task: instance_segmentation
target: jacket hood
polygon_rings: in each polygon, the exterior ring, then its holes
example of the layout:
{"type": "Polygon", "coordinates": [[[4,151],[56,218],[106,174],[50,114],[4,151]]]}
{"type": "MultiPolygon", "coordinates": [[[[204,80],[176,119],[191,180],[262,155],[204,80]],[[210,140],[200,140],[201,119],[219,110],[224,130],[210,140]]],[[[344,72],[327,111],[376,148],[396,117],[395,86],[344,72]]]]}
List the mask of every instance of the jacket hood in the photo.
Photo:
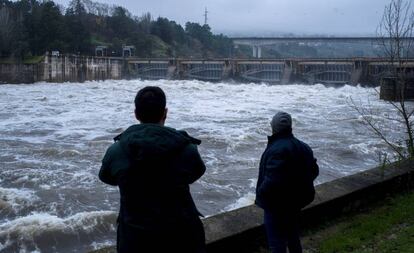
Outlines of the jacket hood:
{"type": "Polygon", "coordinates": [[[148,160],[164,158],[173,155],[181,150],[189,144],[194,144],[199,145],[201,141],[190,136],[184,131],[178,131],[172,128],[171,128],[156,124],[149,124],[139,124],[131,126],[121,134],[114,138],[115,141],[119,141],[121,146],[129,155],[133,159],[137,161],[142,160],[148,160]]]}

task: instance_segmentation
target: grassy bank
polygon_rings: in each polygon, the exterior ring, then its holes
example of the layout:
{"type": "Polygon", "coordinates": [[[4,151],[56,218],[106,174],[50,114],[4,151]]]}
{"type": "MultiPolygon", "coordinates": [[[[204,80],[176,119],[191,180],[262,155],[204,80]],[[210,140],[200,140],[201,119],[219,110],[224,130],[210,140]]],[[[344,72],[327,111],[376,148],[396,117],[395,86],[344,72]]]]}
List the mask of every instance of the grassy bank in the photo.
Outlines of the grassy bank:
{"type": "Polygon", "coordinates": [[[35,64],[41,62],[44,58],[44,56],[29,56],[31,57],[27,57],[20,61],[14,58],[0,58],[0,63],[5,64],[15,64],[19,63],[28,64],[35,64]]]}
{"type": "Polygon", "coordinates": [[[392,252],[405,253],[414,252],[414,191],[400,195],[391,197],[375,205],[356,214],[352,214],[339,218],[312,230],[306,231],[303,240],[305,251],[309,253],[318,252],[324,253],[345,252],[365,253],[372,252],[379,253],[384,252],[392,252]]]}

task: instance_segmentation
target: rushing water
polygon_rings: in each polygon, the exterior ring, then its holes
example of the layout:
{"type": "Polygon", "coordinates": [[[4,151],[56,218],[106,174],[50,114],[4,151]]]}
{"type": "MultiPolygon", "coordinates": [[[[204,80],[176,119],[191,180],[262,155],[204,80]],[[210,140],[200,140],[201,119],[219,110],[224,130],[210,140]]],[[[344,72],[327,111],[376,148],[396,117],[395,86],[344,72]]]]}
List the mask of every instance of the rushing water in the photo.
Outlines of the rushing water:
{"type": "MultiPolygon", "coordinates": [[[[378,165],[377,152],[387,148],[368,131],[357,114],[349,106],[349,97],[364,103],[368,101],[384,115],[395,112],[385,102],[379,101],[375,90],[359,87],[345,86],[338,88],[326,87],[322,85],[281,85],[212,83],[196,81],[145,81],[133,80],[59,84],[43,83],[28,85],[0,85],[0,252],[80,252],[115,243],[115,219],[119,203],[118,188],[105,185],[98,180],[97,175],[103,153],[112,142],[112,138],[135,122],[133,114],[133,99],[138,89],[148,85],[160,85],[167,94],[169,113],[166,125],[185,130],[203,141],[199,149],[207,166],[207,173],[192,186],[192,193],[202,213],[209,215],[253,203],[259,157],[265,147],[270,128],[269,123],[272,116],[277,110],[284,110],[293,114],[294,134],[312,146],[321,169],[319,183],[369,168],[378,165]]],[[[389,133],[398,134],[396,129],[387,129],[389,133]]]]}

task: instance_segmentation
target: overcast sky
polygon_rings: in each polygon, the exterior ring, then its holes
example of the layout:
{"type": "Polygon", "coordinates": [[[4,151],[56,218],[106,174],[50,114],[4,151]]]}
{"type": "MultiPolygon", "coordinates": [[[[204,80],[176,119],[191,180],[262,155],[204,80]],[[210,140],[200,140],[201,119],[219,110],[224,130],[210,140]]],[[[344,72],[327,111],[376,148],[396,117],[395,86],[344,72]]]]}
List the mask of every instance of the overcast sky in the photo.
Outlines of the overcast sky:
{"type": "MultiPolygon", "coordinates": [[[[347,35],[373,35],[381,18],[384,7],[391,0],[121,0],[117,1],[111,0],[96,0],[99,2],[119,5],[125,7],[133,14],[139,16],[143,13],[150,12],[155,18],[159,16],[174,20],[183,25],[188,21],[204,23],[204,8],[208,8],[208,23],[212,28],[214,32],[222,32],[233,36],[239,33],[254,35],[268,35],[272,33],[318,34],[347,35]]],[[[54,0],[60,4],[66,5],[71,0],[54,0]]]]}

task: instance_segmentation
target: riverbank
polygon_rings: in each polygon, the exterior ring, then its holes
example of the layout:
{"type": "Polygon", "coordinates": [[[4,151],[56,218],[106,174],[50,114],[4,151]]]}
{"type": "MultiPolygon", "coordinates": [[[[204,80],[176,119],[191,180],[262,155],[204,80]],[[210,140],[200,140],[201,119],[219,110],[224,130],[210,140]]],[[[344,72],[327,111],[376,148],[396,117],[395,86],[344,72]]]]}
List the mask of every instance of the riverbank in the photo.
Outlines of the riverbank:
{"type": "MultiPolygon", "coordinates": [[[[303,241],[305,252],[310,253],[316,252],[320,253],[345,252],[373,252],[377,253],[400,252],[414,252],[414,189],[400,194],[391,194],[385,199],[365,208],[362,208],[333,220],[325,223],[316,228],[305,231],[303,241]]],[[[265,249],[258,252],[267,252],[265,249]]]]}
{"type": "Polygon", "coordinates": [[[27,57],[21,60],[20,61],[14,58],[0,58],[0,64],[36,64],[40,63],[44,60],[44,56],[30,56],[32,57],[27,57]]]}
{"type": "MultiPolygon", "coordinates": [[[[350,253],[365,252],[385,253],[394,252],[405,253],[414,252],[414,190],[398,194],[392,194],[385,199],[368,207],[359,209],[333,220],[327,222],[315,228],[309,228],[303,232],[302,242],[305,253],[319,253],[346,252],[350,253]]],[[[256,253],[270,253],[266,246],[260,246],[256,253]]],[[[99,253],[115,253],[114,248],[109,248],[99,251],[99,253]]],[[[262,243],[265,244],[265,238],[262,238],[262,243]]]]}

